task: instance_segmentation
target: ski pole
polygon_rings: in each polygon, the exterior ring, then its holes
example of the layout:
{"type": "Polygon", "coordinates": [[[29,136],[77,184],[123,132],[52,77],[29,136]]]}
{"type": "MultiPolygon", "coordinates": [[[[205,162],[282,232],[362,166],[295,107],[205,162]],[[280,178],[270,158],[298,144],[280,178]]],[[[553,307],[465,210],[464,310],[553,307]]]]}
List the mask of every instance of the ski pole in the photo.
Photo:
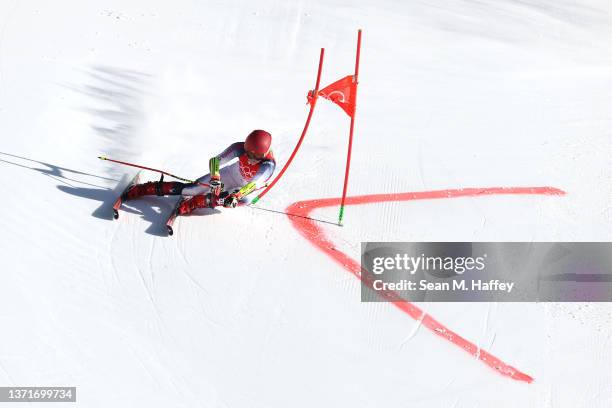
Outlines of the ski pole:
{"type": "Polygon", "coordinates": [[[113,159],[108,158],[104,156],[98,156],[99,159],[112,162],[129,166],[147,170],[157,172],[174,178],[180,180],[191,183],[195,183],[202,186],[207,187],[212,187],[206,183],[202,183],[197,181],[188,179],[174,175],[168,172],[136,164],[121,161],[113,159]]]}

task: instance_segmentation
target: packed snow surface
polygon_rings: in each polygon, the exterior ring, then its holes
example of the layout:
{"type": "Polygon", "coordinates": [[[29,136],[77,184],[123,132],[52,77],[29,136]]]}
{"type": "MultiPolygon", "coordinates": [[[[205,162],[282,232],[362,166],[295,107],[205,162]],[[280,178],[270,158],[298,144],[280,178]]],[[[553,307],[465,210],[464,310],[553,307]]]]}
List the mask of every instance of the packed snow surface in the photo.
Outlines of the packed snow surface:
{"type": "Polygon", "coordinates": [[[349,195],[497,186],[552,186],[568,192],[563,196],[493,196],[349,206],[343,228],[335,226],[337,207],[314,211],[327,235],[345,253],[358,260],[361,241],[610,241],[612,237],[612,2],[602,0],[288,1],[4,1],[0,2],[0,185],[2,189],[0,304],[0,386],[77,386],[77,407],[612,407],[612,306],[604,303],[422,303],[418,306],[472,342],[536,379],[530,384],[504,377],[386,303],[361,304],[359,280],[299,235],[283,211],[295,201],[341,195],[349,118],[333,104],[320,100],[302,148],[286,175],[256,207],[210,212],[178,219],[172,239],[165,236],[164,222],[176,198],[150,197],[124,205],[120,220],[110,221],[112,201],[135,169],[96,160],[98,154],[160,168],[188,178],[206,174],[209,158],[258,127],[274,134],[274,151],[280,165],[286,161],[300,135],[307,113],[306,92],[313,87],[320,47],[326,47],[323,86],[353,72],[357,28],[363,29],[358,108],[349,195]]]}

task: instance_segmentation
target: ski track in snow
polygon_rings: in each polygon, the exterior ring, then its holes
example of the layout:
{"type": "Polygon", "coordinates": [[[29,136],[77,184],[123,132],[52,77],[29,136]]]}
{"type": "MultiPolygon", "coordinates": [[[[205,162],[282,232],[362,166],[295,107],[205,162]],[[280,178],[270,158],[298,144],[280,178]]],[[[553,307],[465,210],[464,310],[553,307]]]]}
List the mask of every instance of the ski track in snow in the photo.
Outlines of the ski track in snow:
{"type": "MultiPolygon", "coordinates": [[[[367,284],[372,284],[362,279],[360,263],[356,261],[338,249],[336,245],[326,237],[324,230],[320,227],[318,221],[309,217],[313,211],[321,208],[340,205],[341,198],[328,198],[299,201],[287,207],[288,216],[294,228],[313,245],[340,264],[349,272],[367,284]]],[[[474,343],[466,339],[443,325],[413,303],[404,301],[395,292],[384,292],[384,296],[396,307],[417,321],[417,329],[422,325],[431,331],[463,349],[500,373],[513,379],[530,383],[533,381],[533,377],[509,365],[474,343]]],[[[352,205],[432,199],[486,196],[484,195],[518,195],[522,194],[541,195],[566,195],[564,191],[551,187],[494,187],[490,188],[470,188],[415,192],[381,194],[347,197],[345,205],[352,205]]],[[[489,311],[487,310],[487,321],[489,311]]]]}

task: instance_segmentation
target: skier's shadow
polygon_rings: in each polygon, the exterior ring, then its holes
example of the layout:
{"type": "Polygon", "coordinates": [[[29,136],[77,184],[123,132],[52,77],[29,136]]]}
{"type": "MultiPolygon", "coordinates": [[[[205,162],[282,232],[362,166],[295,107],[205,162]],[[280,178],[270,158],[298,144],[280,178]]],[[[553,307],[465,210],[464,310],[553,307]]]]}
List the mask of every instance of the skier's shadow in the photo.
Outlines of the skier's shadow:
{"type": "Polygon", "coordinates": [[[173,209],[178,197],[163,197],[150,196],[132,200],[124,203],[119,211],[120,215],[119,222],[121,219],[121,212],[125,212],[140,215],[143,220],[149,222],[149,225],[145,231],[146,233],[157,236],[167,236],[167,230],[165,226],[165,221],[173,209]]]}
{"type": "MultiPolygon", "coordinates": [[[[113,204],[128,183],[128,176],[123,176],[115,189],[107,188],[78,179],[82,177],[117,182],[115,179],[88,173],[4,152],[0,152],[0,163],[7,164],[38,172],[62,184],[56,186],[58,190],[74,196],[102,202],[90,215],[100,219],[113,220],[113,204]],[[87,187],[82,187],[74,185],[77,183],[87,187]],[[33,166],[27,163],[36,163],[33,166]]],[[[145,232],[157,236],[167,236],[165,221],[173,209],[178,197],[162,197],[150,196],[126,202],[121,208],[120,212],[125,212],[140,215],[142,219],[150,223],[145,232]]],[[[221,211],[210,209],[196,210],[193,215],[212,215],[221,211]]]]}
{"type": "MultiPolygon", "coordinates": [[[[140,215],[143,220],[149,222],[149,227],[144,231],[149,234],[164,237],[168,236],[166,225],[166,220],[174,209],[177,202],[181,197],[178,196],[146,196],[131,200],[123,204],[120,210],[120,220],[121,218],[121,211],[140,215]]],[[[195,215],[212,215],[221,211],[209,209],[203,209],[193,213],[195,215]]]]}
{"type": "Polygon", "coordinates": [[[101,205],[94,210],[91,215],[97,218],[110,220],[112,217],[112,207],[116,197],[114,190],[107,188],[100,188],[78,187],[71,185],[56,185],[57,189],[61,191],[78,197],[90,199],[101,202],[101,205]]]}
{"type": "MultiPolygon", "coordinates": [[[[123,204],[120,211],[141,215],[142,219],[150,223],[149,227],[144,232],[153,235],[165,237],[168,236],[166,225],[166,221],[174,209],[177,202],[180,199],[179,196],[167,196],[163,197],[155,196],[146,196],[131,200],[123,204]]],[[[221,213],[216,209],[205,208],[196,210],[188,217],[197,216],[206,216],[221,213]]]]}
{"type": "MultiPolygon", "coordinates": [[[[121,215],[126,213],[140,215],[143,220],[150,223],[145,232],[152,235],[164,237],[168,236],[165,224],[166,219],[170,214],[179,198],[172,196],[168,197],[146,196],[137,199],[128,201],[122,205],[119,211],[120,217],[117,222],[121,222],[121,215]]],[[[76,196],[103,202],[92,214],[93,217],[109,220],[113,220],[113,212],[112,208],[115,201],[127,184],[127,176],[124,176],[116,189],[90,188],[59,185],[56,187],[61,191],[76,196]]],[[[212,215],[221,211],[208,209],[195,211],[193,215],[212,215]]]]}
{"type": "Polygon", "coordinates": [[[57,185],[58,190],[80,197],[87,198],[103,202],[92,214],[95,218],[110,219],[112,212],[112,205],[116,197],[115,192],[111,189],[81,180],[87,178],[100,180],[117,182],[118,180],[111,178],[84,172],[29,158],[4,152],[0,152],[0,162],[35,171],[63,184],[57,185]],[[75,187],[75,183],[88,186],[89,187],[75,187]],[[27,165],[32,162],[36,165],[27,165]]]}
{"type": "MultiPolygon", "coordinates": [[[[77,197],[90,199],[102,203],[90,214],[98,219],[113,220],[113,214],[112,208],[116,199],[128,182],[128,176],[124,176],[118,183],[117,188],[113,189],[105,187],[85,181],[83,179],[89,179],[118,182],[118,180],[111,178],[84,172],[37,160],[0,151],[0,163],[7,164],[38,172],[60,183],[56,186],[58,190],[77,197]]],[[[175,199],[156,197],[147,197],[143,199],[131,201],[126,205],[122,206],[122,211],[141,215],[143,219],[151,223],[145,232],[159,236],[166,236],[165,220],[167,216],[174,207],[175,199]]]]}

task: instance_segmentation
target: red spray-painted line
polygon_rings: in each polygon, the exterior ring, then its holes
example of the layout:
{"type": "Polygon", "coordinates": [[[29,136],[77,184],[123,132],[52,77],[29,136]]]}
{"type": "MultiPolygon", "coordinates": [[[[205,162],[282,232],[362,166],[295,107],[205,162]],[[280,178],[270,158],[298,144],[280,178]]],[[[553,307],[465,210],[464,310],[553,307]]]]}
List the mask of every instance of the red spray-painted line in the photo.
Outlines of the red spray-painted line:
{"type": "MultiPolygon", "coordinates": [[[[414,319],[431,331],[463,349],[500,373],[513,379],[530,383],[534,381],[532,377],[509,365],[443,325],[413,303],[402,301],[397,293],[389,291],[383,294],[394,306],[414,319]]],[[[311,243],[340,264],[351,273],[362,280],[361,267],[359,263],[338,249],[332,241],[327,238],[319,223],[312,219],[308,218],[312,211],[320,208],[339,205],[341,198],[328,198],[302,201],[290,205],[286,210],[293,226],[311,243]]],[[[523,194],[542,195],[565,195],[564,191],[550,187],[495,187],[491,188],[472,188],[417,192],[381,194],[347,197],[346,205],[353,205],[386,202],[392,202],[431,199],[470,197],[489,195],[519,195],[523,194]]],[[[371,282],[363,281],[371,287],[371,282]]]]}

